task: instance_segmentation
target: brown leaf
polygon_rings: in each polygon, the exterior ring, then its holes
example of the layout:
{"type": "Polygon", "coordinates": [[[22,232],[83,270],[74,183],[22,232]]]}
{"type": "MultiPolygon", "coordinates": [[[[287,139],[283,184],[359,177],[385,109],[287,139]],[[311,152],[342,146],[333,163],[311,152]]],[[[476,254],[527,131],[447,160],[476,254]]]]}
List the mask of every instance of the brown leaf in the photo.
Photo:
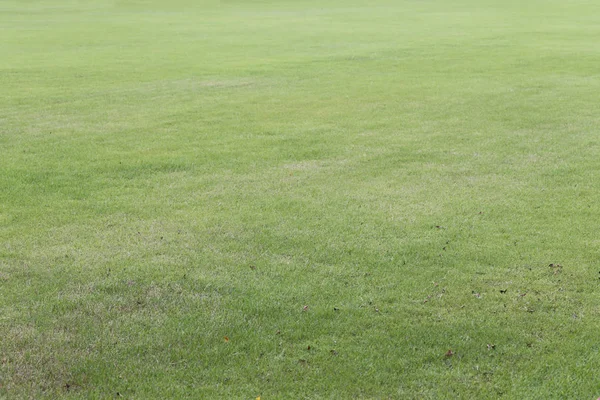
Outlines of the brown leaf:
{"type": "Polygon", "coordinates": [[[224,340],[225,342],[229,342],[230,341],[229,337],[225,336],[224,335],[224,340]]]}
{"type": "Polygon", "coordinates": [[[445,357],[452,357],[455,353],[450,349],[445,353],[445,357]]]}

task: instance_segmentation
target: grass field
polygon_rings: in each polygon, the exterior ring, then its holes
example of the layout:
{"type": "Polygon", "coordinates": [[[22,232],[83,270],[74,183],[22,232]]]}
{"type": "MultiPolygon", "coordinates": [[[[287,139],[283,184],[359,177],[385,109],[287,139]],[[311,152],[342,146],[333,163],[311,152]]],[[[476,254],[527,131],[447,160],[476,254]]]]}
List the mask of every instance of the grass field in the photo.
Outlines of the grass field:
{"type": "Polygon", "coordinates": [[[600,35],[600,2],[588,0],[392,0],[203,1],[181,0],[2,0],[0,8],[0,399],[51,398],[388,399],[594,399],[600,396],[600,35]]]}

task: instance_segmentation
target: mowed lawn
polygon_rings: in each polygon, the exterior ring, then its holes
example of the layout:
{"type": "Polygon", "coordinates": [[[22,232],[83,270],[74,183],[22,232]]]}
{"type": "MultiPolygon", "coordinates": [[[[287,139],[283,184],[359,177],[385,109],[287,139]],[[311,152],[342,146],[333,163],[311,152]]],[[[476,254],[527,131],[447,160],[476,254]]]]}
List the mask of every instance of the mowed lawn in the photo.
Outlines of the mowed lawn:
{"type": "Polygon", "coordinates": [[[260,399],[497,399],[596,399],[600,390],[600,2],[587,0],[374,0],[217,1],[169,0],[3,0],[0,4],[0,398],[260,399]]]}

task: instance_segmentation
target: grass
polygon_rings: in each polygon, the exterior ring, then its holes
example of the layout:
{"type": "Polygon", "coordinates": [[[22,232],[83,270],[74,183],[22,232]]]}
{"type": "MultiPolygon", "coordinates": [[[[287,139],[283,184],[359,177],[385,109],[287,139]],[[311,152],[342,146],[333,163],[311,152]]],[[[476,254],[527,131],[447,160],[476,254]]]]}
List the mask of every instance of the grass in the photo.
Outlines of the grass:
{"type": "Polygon", "coordinates": [[[367,5],[357,1],[148,1],[4,0],[0,12],[0,398],[404,398],[595,398],[600,394],[599,291],[600,147],[597,105],[600,88],[600,6],[593,1],[378,0],[367,5]]]}

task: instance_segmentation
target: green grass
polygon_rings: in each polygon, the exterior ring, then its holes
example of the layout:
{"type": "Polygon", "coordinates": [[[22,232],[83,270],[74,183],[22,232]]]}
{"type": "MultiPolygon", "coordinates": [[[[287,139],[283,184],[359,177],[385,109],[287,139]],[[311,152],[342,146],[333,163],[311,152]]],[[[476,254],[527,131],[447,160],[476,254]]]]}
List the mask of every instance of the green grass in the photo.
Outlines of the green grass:
{"type": "Polygon", "coordinates": [[[101,0],[3,0],[0,7],[0,398],[187,398],[260,399],[338,398],[591,399],[600,396],[600,256],[600,150],[598,100],[600,89],[600,4],[587,0],[512,1],[470,0],[283,1],[101,0]]]}

